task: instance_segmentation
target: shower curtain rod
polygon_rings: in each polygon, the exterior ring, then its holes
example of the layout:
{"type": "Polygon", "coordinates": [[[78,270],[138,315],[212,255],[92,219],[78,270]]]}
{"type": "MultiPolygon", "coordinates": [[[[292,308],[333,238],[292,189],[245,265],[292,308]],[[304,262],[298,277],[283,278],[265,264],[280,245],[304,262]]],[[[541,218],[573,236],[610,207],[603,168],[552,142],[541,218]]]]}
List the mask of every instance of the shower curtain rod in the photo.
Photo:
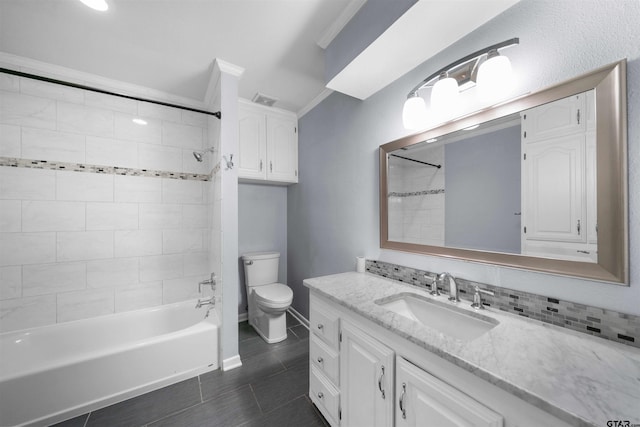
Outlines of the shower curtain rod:
{"type": "Polygon", "coordinates": [[[390,154],[390,156],[399,158],[405,160],[414,162],[430,166],[435,167],[439,169],[441,168],[441,165],[434,164],[417,160],[401,156],[393,154],[390,154]]]}
{"type": "Polygon", "coordinates": [[[139,101],[190,111],[214,116],[221,120],[221,111],[213,112],[207,111],[175,104],[132,96],[83,85],[46,77],[4,68],[0,68],[0,72],[26,78],[37,80],[60,85],[114,96],[139,101]]]}

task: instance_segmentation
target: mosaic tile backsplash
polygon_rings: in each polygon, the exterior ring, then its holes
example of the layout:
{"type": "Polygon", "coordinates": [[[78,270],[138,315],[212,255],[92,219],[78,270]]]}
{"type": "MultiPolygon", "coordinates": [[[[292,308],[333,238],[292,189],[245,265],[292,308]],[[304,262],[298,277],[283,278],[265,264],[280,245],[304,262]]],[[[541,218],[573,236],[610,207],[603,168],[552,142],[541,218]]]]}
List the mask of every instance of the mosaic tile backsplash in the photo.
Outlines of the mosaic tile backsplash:
{"type": "MultiPolygon", "coordinates": [[[[493,291],[495,295],[482,295],[484,305],[504,311],[541,321],[580,332],[640,348],[640,316],[626,314],[591,306],[580,304],[536,294],[474,282],[456,277],[456,282],[459,286],[460,299],[472,301],[475,286],[493,291]]],[[[420,287],[429,287],[436,273],[374,260],[366,260],[366,271],[387,278],[420,287]]],[[[448,293],[448,285],[437,284],[441,293],[448,293]]]]}

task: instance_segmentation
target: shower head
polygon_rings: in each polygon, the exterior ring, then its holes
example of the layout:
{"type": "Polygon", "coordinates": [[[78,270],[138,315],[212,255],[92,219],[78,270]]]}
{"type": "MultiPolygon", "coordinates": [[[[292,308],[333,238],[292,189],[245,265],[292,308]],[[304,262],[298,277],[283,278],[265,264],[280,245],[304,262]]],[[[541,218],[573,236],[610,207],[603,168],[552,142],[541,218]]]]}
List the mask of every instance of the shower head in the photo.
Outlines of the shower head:
{"type": "Polygon", "coordinates": [[[213,152],[215,148],[211,147],[201,152],[195,151],[193,153],[194,158],[199,162],[202,162],[203,160],[203,155],[208,152],[213,152]]]}

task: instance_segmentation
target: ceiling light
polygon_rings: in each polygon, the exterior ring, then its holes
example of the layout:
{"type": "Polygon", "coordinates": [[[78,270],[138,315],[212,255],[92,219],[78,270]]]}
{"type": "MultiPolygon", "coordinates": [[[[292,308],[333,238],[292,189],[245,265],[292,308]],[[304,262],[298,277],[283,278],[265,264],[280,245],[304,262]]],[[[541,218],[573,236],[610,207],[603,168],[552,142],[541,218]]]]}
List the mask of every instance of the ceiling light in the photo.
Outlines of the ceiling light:
{"type": "Polygon", "coordinates": [[[82,3],[91,8],[98,11],[104,11],[108,10],[108,5],[106,1],[107,0],[80,0],[82,3]]]}
{"type": "Polygon", "coordinates": [[[147,121],[143,120],[145,119],[138,118],[134,118],[132,119],[133,123],[140,125],[147,125],[147,121]]]}
{"type": "Polygon", "coordinates": [[[436,118],[442,119],[458,109],[458,95],[462,91],[477,85],[478,91],[485,101],[497,101],[510,93],[514,82],[509,59],[505,56],[499,54],[498,50],[518,44],[519,38],[513,38],[477,51],[452,63],[429,76],[412,89],[407,96],[403,111],[403,123],[406,129],[420,130],[429,122],[428,115],[429,113],[423,100],[417,94],[421,90],[431,86],[431,111],[436,118]]]}

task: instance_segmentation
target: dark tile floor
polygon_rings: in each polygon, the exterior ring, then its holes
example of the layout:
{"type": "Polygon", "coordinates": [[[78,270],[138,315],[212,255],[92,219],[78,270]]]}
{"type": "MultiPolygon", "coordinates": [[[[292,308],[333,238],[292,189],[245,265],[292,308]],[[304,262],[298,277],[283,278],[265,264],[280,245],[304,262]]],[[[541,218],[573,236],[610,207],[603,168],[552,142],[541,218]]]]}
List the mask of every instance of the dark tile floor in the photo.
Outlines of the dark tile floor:
{"type": "Polygon", "coordinates": [[[56,425],[60,427],[126,427],[194,426],[237,427],[282,427],[287,426],[324,427],[328,425],[308,398],[309,378],[308,352],[309,346],[308,330],[287,313],[288,337],[284,342],[270,345],[263,341],[246,322],[239,323],[239,349],[243,365],[239,368],[225,372],[217,370],[178,383],[75,418],[56,425]]]}

